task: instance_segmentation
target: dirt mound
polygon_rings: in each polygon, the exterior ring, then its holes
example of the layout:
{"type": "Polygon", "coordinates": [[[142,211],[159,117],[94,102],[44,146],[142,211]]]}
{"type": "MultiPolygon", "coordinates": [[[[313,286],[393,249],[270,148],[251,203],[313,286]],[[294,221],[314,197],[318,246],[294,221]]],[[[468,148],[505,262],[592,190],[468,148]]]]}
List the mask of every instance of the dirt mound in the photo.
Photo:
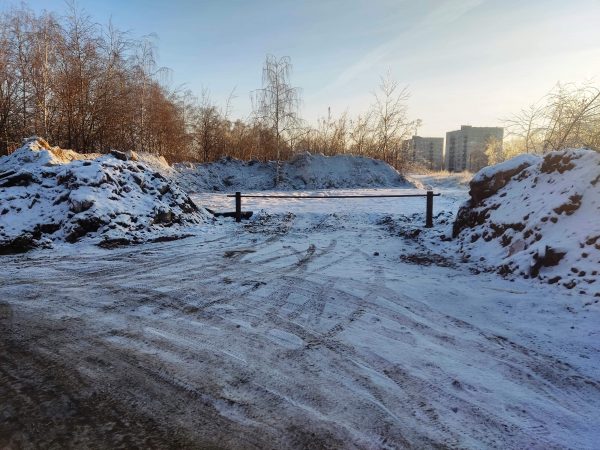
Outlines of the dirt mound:
{"type": "Polygon", "coordinates": [[[571,150],[552,152],[544,156],[523,155],[501,164],[483,169],[470,182],[470,200],[460,208],[453,229],[454,237],[458,238],[461,252],[467,259],[480,262],[506,276],[517,275],[527,278],[538,278],[549,283],[558,283],[570,289],[576,288],[583,292],[596,292],[600,297],[600,154],[589,150],[571,150]]]}
{"type": "Polygon", "coordinates": [[[291,190],[307,190],[341,188],[413,187],[408,181],[392,167],[383,161],[362,157],[347,155],[327,156],[302,153],[289,160],[279,164],[279,182],[276,184],[278,167],[276,162],[242,161],[229,157],[225,157],[216,162],[200,164],[183,163],[173,166],[177,173],[174,177],[186,190],[198,192],[215,191],[251,191],[276,189],[291,190]]]}
{"type": "Polygon", "coordinates": [[[0,253],[10,253],[21,252],[62,241],[73,243],[85,237],[93,238],[100,244],[141,242],[146,240],[163,239],[177,234],[182,226],[201,224],[208,220],[209,215],[204,209],[199,209],[179,187],[145,164],[134,160],[127,154],[115,151],[107,155],[84,155],[50,146],[46,141],[38,138],[26,140],[25,145],[9,156],[0,159],[0,253]]]}

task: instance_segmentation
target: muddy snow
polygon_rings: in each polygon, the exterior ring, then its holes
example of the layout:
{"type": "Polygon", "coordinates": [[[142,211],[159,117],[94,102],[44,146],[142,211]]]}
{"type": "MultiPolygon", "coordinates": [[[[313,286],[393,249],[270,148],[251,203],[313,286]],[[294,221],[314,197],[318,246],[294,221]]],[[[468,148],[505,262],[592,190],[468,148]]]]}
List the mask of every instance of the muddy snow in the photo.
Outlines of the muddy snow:
{"type": "MultiPolygon", "coordinates": [[[[443,183],[434,204],[435,229],[424,229],[424,198],[344,200],[318,199],[244,199],[244,208],[255,211],[251,220],[238,225],[229,219],[218,219],[213,227],[201,227],[187,239],[106,250],[84,240],[74,245],[58,241],[52,251],[35,250],[24,255],[1,256],[0,287],[0,447],[112,447],[116,446],[254,448],[596,448],[600,439],[600,309],[594,296],[529,279],[506,280],[494,273],[474,273],[478,266],[458,256],[450,238],[456,211],[468,199],[467,187],[443,183]]],[[[200,205],[231,209],[232,199],[216,193],[205,193],[192,197],[200,205]]],[[[344,192],[375,193],[381,190],[344,190],[344,192]]],[[[422,184],[435,184],[435,179],[420,177],[422,184]]]]}

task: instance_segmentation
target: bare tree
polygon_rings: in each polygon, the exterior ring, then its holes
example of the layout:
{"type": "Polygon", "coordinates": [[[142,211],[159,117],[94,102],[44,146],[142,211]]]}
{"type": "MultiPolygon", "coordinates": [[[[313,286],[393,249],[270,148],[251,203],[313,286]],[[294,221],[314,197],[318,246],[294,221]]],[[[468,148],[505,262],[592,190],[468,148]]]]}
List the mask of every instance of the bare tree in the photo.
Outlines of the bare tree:
{"type": "Polygon", "coordinates": [[[503,147],[503,143],[502,140],[493,137],[488,139],[485,146],[484,154],[486,157],[486,164],[493,165],[502,162],[506,159],[503,147]]]}
{"type": "Polygon", "coordinates": [[[545,136],[543,150],[547,151],[579,146],[590,147],[600,134],[600,89],[589,84],[581,86],[569,85],[563,86],[559,84],[555,90],[548,95],[549,102],[546,108],[546,115],[549,122],[548,131],[545,136]]]}
{"type": "MultiPolygon", "coordinates": [[[[0,155],[7,154],[13,142],[16,127],[15,118],[17,97],[18,93],[19,81],[17,73],[14,69],[14,58],[12,34],[8,26],[2,26],[0,29],[0,131],[2,134],[2,143],[0,146],[0,155]]],[[[9,18],[4,18],[2,25],[6,25],[9,18]]]]}
{"type": "Polygon", "coordinates": [[[513,116],[505,121],[506,127],[510,135],[520,138],[524,144],[524,152],[529,153],[538,153],[541,149],[544,128],[541,122],[544,115],[544,109],[538,105],[533,104],[513,116]]]}
{"type": "Polygon", "coordinates": [[[537,104],[523,110],[506,121],[509,134],[517,138],[513,144],[521,146],[521,152],[528,152],[540,153],[572,147],[586,147],[600,151],[600,89],[590,84],[586,84],[579,86],[572,84],[563,85],[559,84],[537,104]]]}
{"type": "Polygon", "coordinates": [[[205,162],[209,161],[216,156],[215,151],[218,145],[218,141],[222,126],[223,121],[218,107],[212,102],[208,89],[203,89],[194,129],[194,136],[201,159],[205,162]]]}
{"type": "Polygon", "coordinates": [[[378,91],[374,94],[375,102],[372,108],[373,126],[374,124],[373,132],[376,143],[383,159],[387,162],[394,165],[400,169],[408,162],[401,153],[401,141],[409,137],[414,128],[415,122],[408,119],[408,111],[407,102],[410,95],[407,87],[400,87],[398,83],[388,73],[386,77],[382,77],[378,91]]]}
{"type": "Polygon", "coordinates": [[[350,124],[351,130],[349,133],[350,145],[351,151],[359,155],[365,155],[372,149],[373,144],[371,112],[367,111],[365,114],[357,116],[355,120],[351,120],[350,124]]]}
{"type": "Polygon", "coordinates": [[[281,158],[282,142],[290,131],[298,126],[299,118],[299,109],[301,101],[301,93],[299,88],[290,85],[290,76],[292,67],[290,58],[286,56],[279,58],[272,55],[267,55],[263,69],[262,83],[263,87],[253,92],[252,96],[253,112],[255,119],[273,132],[275,136],[275,144],[277,167],[276,183],[279,183],[279,162],[281,158]]]}
{"type": "Polygon", "coordinates": [[[312,129],[310,133],[310,150],[322,153],[326,155],[330,155],[347,153],[348,149],[349,123],[348,115],[347,111],[343,112],[339,117],[334,117],[331,112],[331,108],[329,106],[327,116],[318,119],[316,128],[312,129]]]}

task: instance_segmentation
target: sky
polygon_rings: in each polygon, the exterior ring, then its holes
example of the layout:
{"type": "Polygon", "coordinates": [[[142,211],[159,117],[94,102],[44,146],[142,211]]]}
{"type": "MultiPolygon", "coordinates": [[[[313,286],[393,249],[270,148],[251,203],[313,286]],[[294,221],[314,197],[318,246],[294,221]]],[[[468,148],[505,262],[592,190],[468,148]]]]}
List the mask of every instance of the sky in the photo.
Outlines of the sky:
{"type": "MultiPolygon", "coordinates": [[[[353,116],[365,111],[373,101],[373,96],[382,75],[388,74],[410,90],[409,115],[423,120],[417,134],[424,136],[440,136],[465,124],[476,126],[501,126],[507,117],[541,98],[559,82],[600,82],[600,0],[290,0],[195,0],[78,0],[76,4],[102,25],[111,20],[118,28],[138,37],[155,33],[160,65],[172,69],[170,83],[174,86],[184,86],[197,93],[207,88],[215,102],[224,103],[230,92],[235,89],[232,117],[246,118],[251,111],[250,92],[261,87],[261,71],[266,55],[289,56],[293,62],[292,85],[303,88],[302,116],[310,122],[327,115],[328,107],[334,116],[346,111],[353,116]]],[[[68,7],[64,0],[30,0],[25,3],[34,11],[47,10],[63,15],[68,7]]],[[[0,10],[17,4],[11,0],[0,0],[0,10]]]]}

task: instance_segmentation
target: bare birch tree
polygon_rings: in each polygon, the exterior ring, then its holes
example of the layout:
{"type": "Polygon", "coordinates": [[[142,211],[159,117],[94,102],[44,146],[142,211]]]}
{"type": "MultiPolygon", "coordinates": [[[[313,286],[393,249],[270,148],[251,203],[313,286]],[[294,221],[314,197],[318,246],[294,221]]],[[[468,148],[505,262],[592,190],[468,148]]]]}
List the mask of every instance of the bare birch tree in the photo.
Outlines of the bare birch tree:
{"type": "Polygon", "coordinates": [[[282,143],[289,132],[298,126],[299,120],[299,111],[301,100],[300,88],[290,85],[290,77],[292,69],[291,59],[286,56],[279,58],[272,55],[267,55],[263,69],[262,82],[263,87],[252,93],[253,114],[256,120],[271,130],[275,136],[276,157],[278,169],[275,182],[279,183],[279,162],[281,158],[282,143]]]}
{"type": "Polygon", "coordinates": [[[373,144],[371,112],[369,110],[364,114],[359,114],[355,119],[350,121],[350,127],[349,138],[350,142],[349,147],[352,152],[358,155],[366,155],[371,151],[373,144]]]}
{"type": "Polygon", "coordinates": [[[398,168],[404,167],[406,160],[401,153],[401,144],[403,140],[409,137],[414,127],[414,121],[409,121],[407,101],[410,95],[407,87],[400,87],[398,82],[389,74],[381,79],[378,91],[374,93],[375,101],[372,109],[373,133],[377,147],[381,154],[382,159],[398,168]]]}

